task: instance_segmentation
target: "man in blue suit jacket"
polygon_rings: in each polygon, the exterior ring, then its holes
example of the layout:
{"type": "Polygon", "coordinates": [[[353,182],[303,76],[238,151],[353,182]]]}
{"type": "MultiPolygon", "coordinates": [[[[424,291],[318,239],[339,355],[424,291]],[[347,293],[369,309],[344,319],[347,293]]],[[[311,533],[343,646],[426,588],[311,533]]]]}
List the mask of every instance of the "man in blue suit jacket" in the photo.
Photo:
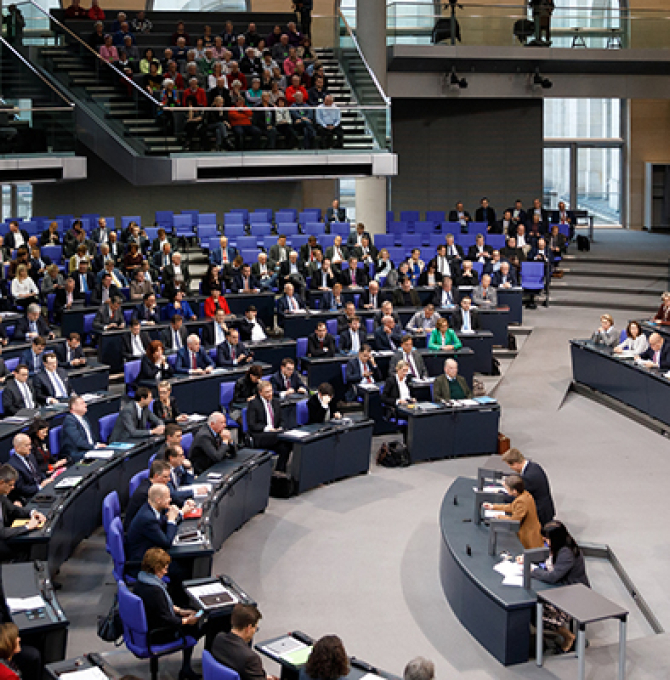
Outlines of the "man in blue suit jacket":
{"type": "Polygon", "coordinates": [[[43,486],[52,481],[52,478],[46,479],[44,474],[40,472],[35,456],[31,452],[31,441],[29,436],[22,433],[16,435],[13,440],[14,453],[9,456],[8,463],[17,470],[18,476],[14,488],[8,496],[11,501],[21,500],[24,504],[31,499],[43,486]]]}
{"type": "Polygon", "coordinates": [[[516,275],[509,262],[505,261],[501,262],[499,270],[492,275],[491,285],[495,288],[503,287],[504,288],[514,287],[518,286],[518,280],[516,275]]]}
{"type": "Polygon", "coordinates": [[[176,374],[182,374],[199,375],[211,373],[214,368],[214,363],[205,350],[200,347],[200,337],[194,334],[187,337],[187,346],[182,348],[178,351],[174,369],[176,374]]]}
{"type": "Polygon", "coordinates": [[[305,310],[305,304],[301,297],[295,294],[295,290],[293,284],[287,282],[284,287],[284,295],[278,300],[277,305],[278,322],[280,326],[283,326],[285,315],[292,312],[303,310],[305,310]]]}
{"type": "Polygon", "coordinates": [[[61,445],[60,449],[61,455],[70,461],[79,462],[87,451],[97,448],[104,448],[104,444],[96,442],[90,423],[85,416],[87,412],[87,405],[83,398],[78,396],[72,396],[69,401],[69,412],[63,420],[61,435],[61,445]]]}
{"type": "Polygon", "coordinates": [[[210,262],[219,266],[226,264],[230,265],[238,254],[238,250],[232,246],[228,247],[228,238],[223,235],[220,239],[220,247],[215,249],[210,252],[210,262]]]}
{"type": "MultiPolygon", "coordinates": [[[[182,507],[186,500],[193,498],[194,494],[192,490],[188,489],[179,489],[182,487],[193,485],[195,477],[192,470],[186,470],[183,464],[185,460],[185,455],[182,447],[178,445],[168,447],[165,452],[165,460],[170,466],[170,479],[167,485],[170,491],[172,500],[178,505],[182,507]]],[[[203,491],[206,491],[206,487],[203,487],[203,491]]]]}
{"type": "Polygon", "coordinates": [[[25,350],[21,356],[19,363],[28,366],[29,374],[32,375],[43,369],[43,354],[46,346],[46,342],[43,337],[38,336],[34,338],[30,349],[25,350]]]}
{"type": "Polygon", "coordinates": [[[282,398],[290,394],[299,392],[307,395],[307,390],[299,374],[295,370],[295,361],[289,357],[283,357],[280,368],[276,373],[271,376],[270,383],[273,388],[273,393],[276,398],[282,398]]]}
{"type": "Polygon", "coordinates": [[[143,297],[143,302],[133,310],[131,320],[138,320],[144,324],[156,324],[160,323],[156,301],[156,296],[152,293],[146,293],[143,297]]]}
{"type": "Polygon", "coordinates": [[[226,333],[226,340],[218,345],[216,357],[216,366],[229,368],[246,364],[253,360],[253,354],[243,343],[239,341],[239,333],[237,329],[229,329],[226,333]]]}
{"type": "Polygon", "coordinates": [[[382,318],[382,323],[377,329],[374,334],[374,342],[376,350],[390,350],[394,351],[400,347],[402,337],[400,327],[396,325],[395,320],[390,316],[386,316],[382,318]]]}
{"type": "MultiPolygon", "coordinates": [[[[171,503],[170,491],[166,485],[160,484],[155,484],[150,487],[148,494],[148,502],[138,510],[129,527],[126,542],[126,555],[127,559],[126,570],[130,575],[136,575],[146,552],[149,548],[157,547],[169,552],[177,532],[178,523],[181,519],[181,512],[177,506],[171,503]]],[[[183,512],[188,513],[196,506],[190,499],[184,504],[183,512]]]]}
{"type": "Polygon", "coordinates": [[[358,353],[347,362],[345,372],[345,380],[348,387],[348,391],[346,397],[348,401],[355,401],[356,393],[355,387],[359,384],[364,381],[368,384],[373,384],[382,380],[382,375],[372,356],[372,350],[369,345],[363,344],[358,353]]]}

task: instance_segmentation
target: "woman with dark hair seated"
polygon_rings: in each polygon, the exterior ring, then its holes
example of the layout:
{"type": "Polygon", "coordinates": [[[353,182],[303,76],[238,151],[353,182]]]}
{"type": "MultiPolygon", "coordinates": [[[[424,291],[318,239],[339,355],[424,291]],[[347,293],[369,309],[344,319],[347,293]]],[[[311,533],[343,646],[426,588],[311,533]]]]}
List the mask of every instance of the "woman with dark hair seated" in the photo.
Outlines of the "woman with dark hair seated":
{"type": "Polygon", "coordinates": [[[220,266],[210,262],[202,281],[202,295],[210,296],[213,291],[216,290],[220,293],[225,293],[225,284],[220,275],[221,270],[220,266]]]}
{"type": "Polygon", "coordinates": [[[316,393],[311,396],[307,402],[308,416],[308,424],[317,423],[324,423],[332,418],[337,419],[341,418],[341,414],[337,412],[331,414],[330,405],[334,397],[334,388],[328,383],[323,383],[319,385],[316,393]]]}
{"type": "MultiPolygon", "coordinates": [[[[31,438],[31,452],[35,457],[40,471],[46,476],[48,476],[49,466],[52,462],[52,455],[49,449],[49,425],[47,421],[43,419],[37,419],[30,424],[27,435],[31,438]]],[[[61,459],[53,463],[53,469],[59,468],[67,464],[67,459],[61,459]]]]}
{"type": "MultiPolygon", "coordinates": [[[[557,520],[552,520],[545,525],[542,531],[550,550],[550,558],[546,564],[546,568],[538,567],[531,570],[531,577],[547,583],[559,585],[565,585],[582,584],[590,588],[590,584],[586,571],[584,556],[580,548],[563,523],[557,520]]],[[[555,631],[563,637],[562,649],[567,652],[571,650],[576,637],[570,630],[570,618],[564,613],[546,604],[544,605],[543,619],[547,627],[555,631]]]]}
{"type": "MultiPolygon", "coordinates": [[[[197,625],[200,620],[195,611],[180,608],[175,606],[162,579],[167,574],[171,559],[170,555],[161,548],[150,548],[145,553],[134,589],[134,594],[143,601],[149,637],[151,644],[167,644],[185,636],[198,638],[202,634],[197,625]]],[[[183,649],[183,661],[178,680],[195,680],[200,677],[191,668],[192,647],[183,649]]]]}
{"type": "Polygon", "coordinates": [[[132,277],[137,269],[142,265],[143,257],[139,250],[139,245],[136,243],[131,243],[127,252],[124,257],[123,264],[124,262],[124,268],[127,274],[132,277]]]}
{"type": "Polygon", "coordinates": [[[338,636],[332,635],[326,635],[319,639],[315,644],[305,666],[300,673],[300,680],[338,680],[348,675],[350,669],[349,660],[342,642],[338,636]]]}
{"type": "Polygon", "coordinates": [[[161,341],[155,340],[150,342],[145,354],[142,358],[141,362],[140,371],[137,378],[136,385],[144,385],[153,388],[160,382],[173,376],[173,371],[164,354],[164,347],[161,341]]]}

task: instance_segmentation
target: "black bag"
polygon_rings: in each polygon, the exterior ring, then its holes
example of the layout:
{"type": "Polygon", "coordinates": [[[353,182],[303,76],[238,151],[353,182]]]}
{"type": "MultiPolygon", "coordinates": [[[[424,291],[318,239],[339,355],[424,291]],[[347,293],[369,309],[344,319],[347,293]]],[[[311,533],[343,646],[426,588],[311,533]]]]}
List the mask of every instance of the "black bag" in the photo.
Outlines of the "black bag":
{"type": "Polygon", "coordinates": [[[295,492],[293,480],[290,476],[283,472],[274,471],[271,478],[270,489],[270,496],[274,498],[286,499],[291,497],[295,492]]]}
{"type": "Polygon", "coordinates": [[[577,245],[578,251],[583,252],[590,252],[590,243],[589,238],[583,235],[578,235],[576,239],[577,241],[577,245]]]}
{"type": "Polygon", "coordinates": [[[123,627],[119,612],[118,597],[116,594],[111,609],[105,617],[98,617],[98,635],[103,641],[113,643],[119,647],[123,642],[123,627]]]}
{"type": "Polygon", "coordinates": [[[515,351],[517,350],[516,336],[512,335],[513,334],[508,334],[508,350],[515,351]]]}
{"type": "Polygon", "coordinates": [[[382,466],[391,468],[400,467],[405,467],[409,466],[411,462],[408,449],[401,441],[392,441],[388,443],[383,443],[378,452],[376,459],[377,464],[382,466]]]}
{"type": "Polygon", "coordinates": [[[492,362],[491,375],[494,376],[500,376],[501,374],[500,368],[500,364],[499,360],[495,357],[492,357],[492,362]]]}

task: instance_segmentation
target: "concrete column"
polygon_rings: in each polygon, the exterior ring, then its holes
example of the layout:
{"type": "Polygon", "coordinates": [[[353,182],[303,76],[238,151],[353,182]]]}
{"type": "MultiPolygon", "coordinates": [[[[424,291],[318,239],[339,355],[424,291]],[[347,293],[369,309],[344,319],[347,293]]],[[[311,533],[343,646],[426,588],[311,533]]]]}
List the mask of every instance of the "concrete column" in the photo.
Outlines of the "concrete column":
{"type": "Polygon", "coordinates": [[[386,0],[357,0],[356,27],[356,37],[367,62],[377,78],[382,88],[386,93],[386,77],[387,67],[386,44],[386,0]]]}
{"type": "Polygon", "coordinates": [[[386,232],[387,188],[387,177],[372,177],[356,179],[356,222],[362,222],[371,234],[382,234],[386,232]]]}

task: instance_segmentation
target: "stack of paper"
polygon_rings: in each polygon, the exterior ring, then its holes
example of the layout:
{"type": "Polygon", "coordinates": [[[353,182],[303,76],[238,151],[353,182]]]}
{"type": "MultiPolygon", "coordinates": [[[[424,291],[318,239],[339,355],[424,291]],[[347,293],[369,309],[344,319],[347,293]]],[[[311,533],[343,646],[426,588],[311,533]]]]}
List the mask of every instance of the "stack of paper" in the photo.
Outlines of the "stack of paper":
{"type": "Polygon", "coordinates": [[[11,613],[15,613],[43,608],[46,606],[46,605],[43,599],[40,595],[23,598],[15,598],[7,597],[6,600],[11,613]]]}
{"type": "Polygon", "coordinates": [[[189,416],[189,421],[193,422],[197,422],[206,420],[207,416],[200,414],[195,413],[190,415],[189,416]]]}
{"type": "Polygon", "coordinates": [[[80,396],[84,400],[84,402],[89,403],[98,399],[98,395],[87,393],[80,396]]]}
{"type": "Polygon", "coordinates": [[[98,449],[94,450],[91,450],[85,453],[84,458],[87,459],[94,459],[109,460],[115,455],[115,451],[107,449],[98,449]]]}
{"type": "Polygon", "coordinates": [[[70,476],[60,480],[55,486],[54,489],[68,489],[76,487],[80,483],[84,476],[70,476]]]}
{"type": "Polygon", "coordinates": [[[310,433],[311,432],[298,429],[293,429],[286,431],[285,434],[293,437],[300,438],[304,438],[310,435],[310,433]]]}
{"type": "Polygon", "coordinates": [[[487,518],[500,518],[505,516],[505,513],[501,511],[489,510],[485,510],[484,513],[484,517],[487,518]]]}
{"type": "Polygon", "coordinates": [[[503,575],[503,580],[501,584],[519,587],[523,587],[523,565],[517,563],[513,561],[504,560],[494,566],[494,570],[503,575]]]}
{"type": "Polygon", "coordinates": [[[99,668],[97,666],[89,668],[70,672],[62,673],[59,676],[59,680],[109,680],[108,676],[99,668]]]}

